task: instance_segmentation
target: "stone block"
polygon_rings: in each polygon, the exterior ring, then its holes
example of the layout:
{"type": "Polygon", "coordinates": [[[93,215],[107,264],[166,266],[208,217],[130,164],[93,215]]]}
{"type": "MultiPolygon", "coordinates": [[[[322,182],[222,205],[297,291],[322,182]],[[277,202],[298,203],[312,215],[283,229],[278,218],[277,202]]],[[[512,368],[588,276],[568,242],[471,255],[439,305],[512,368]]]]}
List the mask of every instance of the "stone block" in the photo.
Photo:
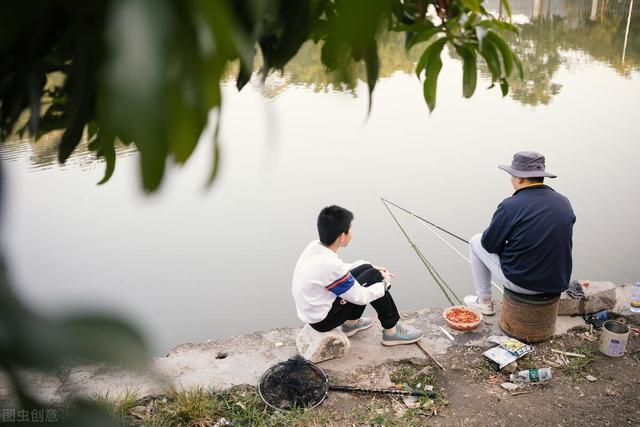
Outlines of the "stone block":
{"type": "Polygon", "coordinates": [[[570,297],[565,293],[561,293],[561,298],[559,304],[558,315],[564,316],[579,315],[597,312],[603,310],[610,310],[614,308],[616,304],[616,286],[611,282],[604,281],[600,282],[581,281],[585,294],[586,298],[582,299],[574,299],[570,297]],[[588,286],[584,285],[588,282],[588,286]]]}
{"type": "Polygon", "coordinates": [[[349,340],[343,332],[339,329],[335,329],[328,332],[322,333],[316,331],[308,325],[305,325],[299,333],[296,339],[296,344],[299,354],[306,359],[316,363],[327,360],[339,358],[345,355],[350,346],[349,340]]]}

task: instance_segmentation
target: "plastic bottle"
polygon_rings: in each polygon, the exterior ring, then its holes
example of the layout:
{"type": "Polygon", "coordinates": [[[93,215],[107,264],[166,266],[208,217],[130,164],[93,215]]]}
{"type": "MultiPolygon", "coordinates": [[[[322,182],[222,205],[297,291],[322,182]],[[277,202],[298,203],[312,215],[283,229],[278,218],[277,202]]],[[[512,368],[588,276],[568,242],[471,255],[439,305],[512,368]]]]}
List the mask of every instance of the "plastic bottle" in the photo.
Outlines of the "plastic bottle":
{"type": "Polygon", "coordinates": [[[551,368],[543,368],[539,369],[535,368],[537,369],[532,369],[520,371],[517,373],[509,375],[512,382],[540,382],[550,380],[552,377],[551,368]]]}
{"type": "Polygon", "coordinates": [[[634,287],[630,303],[630,310],[635,313],[640,313],[640,282],[637,282],[634,287]]]}

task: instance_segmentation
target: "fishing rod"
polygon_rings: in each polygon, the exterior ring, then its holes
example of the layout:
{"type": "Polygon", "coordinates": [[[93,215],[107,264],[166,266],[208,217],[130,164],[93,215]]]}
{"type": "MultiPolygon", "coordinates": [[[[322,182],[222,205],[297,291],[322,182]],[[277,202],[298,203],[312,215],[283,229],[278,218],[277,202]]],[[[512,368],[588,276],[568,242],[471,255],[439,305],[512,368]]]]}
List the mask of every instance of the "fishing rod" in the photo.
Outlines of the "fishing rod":
{"type": "Polygon", "coordinates": [[[461,305],[464,305],[462,301],[449,286],[444,280],[433,266],[423,254],[417,246],[411,239],[397,219],[383,198],[381,200],[391,216],[406,238],[409,243],[429,272],[432,277],[452,306],[456,305],[445,289],[445,287],[461,305]]]}
{"type": "MultiPolygon", "coordinates": [[[[469,241],[449,231],[405,208],[387,199],[380,197],[381,200],[389,210],[387,203],[412,216],[414,219],[422,221],[421,224],[461,257],[468,263],[471,264],[470,260],[466,257],[445,239],[430,227],[434,227],[459,240],[469,245],[469,241]]],[[[492,280],[491,283],[499,292],[504,293],[503,289],[492,280]]]]}
{"type": "Polygon", "coordinates": [[[413,212],[406,209],[384,198],[380,197],[381,200],[386,204],[386,203],[390,204],[399,209],[413,216],[430,225],[463,242],[469,245],[469,241],[443,228],[433,223],[418,215],[413,212]]]}
{"type": "MultiPolygon", "coordinates": [[[[452,245],[428,225],[422,222],[419,223],[422,225],[435,235],[437,237],[451,249],[455,252],[461,257],[468,263],[471,264],[470,260],[466,257],[452,245]]],[[[503,289],[492,280],[490,282],[500,293],[504,293],[503,289]]]]}

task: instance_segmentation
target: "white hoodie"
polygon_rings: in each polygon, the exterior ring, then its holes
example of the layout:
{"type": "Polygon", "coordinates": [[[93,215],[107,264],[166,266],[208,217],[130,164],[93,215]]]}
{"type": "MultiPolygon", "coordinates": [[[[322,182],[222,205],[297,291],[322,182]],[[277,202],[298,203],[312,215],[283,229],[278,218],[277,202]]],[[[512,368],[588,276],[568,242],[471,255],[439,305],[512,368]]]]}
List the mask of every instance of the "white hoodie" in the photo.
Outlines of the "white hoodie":
{"type": "Polygon", "coordinates": [[[339,297],[345,300],[358,305],[364,305],[383,296],[385,292],[385,285],[381,282],[364,287],[357,282],[350,273],[352,269],[368,262],[361,260],[348,264],[342,261],[335,252],[323,245],[317,240],[313,240],[304,250],[297,261],[293,277],[292,292],[296,306],[298,318],[306,323],[316,323],[322,321],[327,315],[335,299],[339,297]]]}

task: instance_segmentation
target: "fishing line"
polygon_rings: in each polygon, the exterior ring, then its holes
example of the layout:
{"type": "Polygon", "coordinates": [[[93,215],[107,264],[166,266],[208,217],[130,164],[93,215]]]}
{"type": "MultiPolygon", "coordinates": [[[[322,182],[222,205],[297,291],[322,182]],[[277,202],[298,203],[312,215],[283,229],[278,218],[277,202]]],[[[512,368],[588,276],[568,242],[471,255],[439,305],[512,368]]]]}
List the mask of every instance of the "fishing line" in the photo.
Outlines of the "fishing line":
{"type": "Polygon", "coordinates": [[[388,206],[385,199],[381,198],[381,200],[391,216],[406,238],[409,243],[429,272],[432,277],[452,306],[456,305],[445,289],[445,287],[461,305],[464,305],[462,301],[449,286],[444,280],[433,266],[423,254],[417,246],[411,239],[388,206]]]}
{"type": "MultiPolygon", "coordinates": [[[[387,203],[410,215],[419,222],[467,262],[470,264],[470,260],[466,257],[438,233],[429,226],[434,227],[455,238],[469,245],[469,241],[449,231],[403,207],[380,196],[380,198],[383,202],[391,214],[391,212],[387,205],[387,203]]],[[[500,293],[504,293],[503,289],[492,280],[491,283],[500,293]]],[[[409,239],[406,233],[403,234],[409,239]]],[[[397,220],[395,221],[400,226],[397,220]]]]}
{"type": "MultiPolygon", "coordinates": [[[[418,221],[418,218],[414,215],[412,215],[418,222],[430,231],[450,248],[466,261],[466,262],[470,264],[470,260],[466,257],[452,245],[445,239],[428,225],[426,223],[418,221]]],[[[499,292],[504,293],[503,289],[492,280],[491,283],[499,292]]]]}

